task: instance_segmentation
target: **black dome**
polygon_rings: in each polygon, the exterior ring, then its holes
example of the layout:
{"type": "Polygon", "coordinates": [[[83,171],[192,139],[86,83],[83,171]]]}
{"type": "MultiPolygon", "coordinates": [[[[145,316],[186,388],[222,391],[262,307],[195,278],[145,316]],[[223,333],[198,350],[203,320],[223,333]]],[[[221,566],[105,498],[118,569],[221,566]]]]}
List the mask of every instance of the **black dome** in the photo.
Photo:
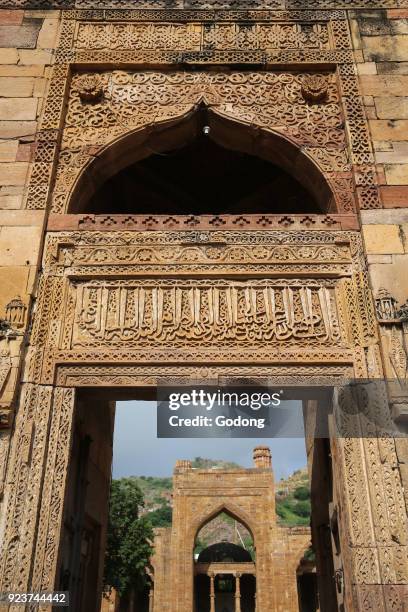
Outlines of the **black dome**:
{"type": "Polygon", "coordinates": [[[242,547],[228,542],[220,542],[212,545],[203,550],[199,555],[198,560],[199,563],[221,562],[252,562],[252,558],[249,552],[242,547]]]}

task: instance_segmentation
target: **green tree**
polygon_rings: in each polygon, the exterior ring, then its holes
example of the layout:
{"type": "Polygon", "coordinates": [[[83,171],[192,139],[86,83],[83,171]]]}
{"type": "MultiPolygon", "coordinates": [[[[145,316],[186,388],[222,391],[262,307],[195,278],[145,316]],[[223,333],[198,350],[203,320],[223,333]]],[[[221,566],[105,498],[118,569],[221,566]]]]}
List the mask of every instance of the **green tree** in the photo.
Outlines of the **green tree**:
{"type": "Polygon", "coordinates": [[[304,501],[310,499],[310,489],[306,486],[300,486],[295,489],[294,493],[294,497],[298,500],[304,501]]]}
{"type": "Polygon", "coordinates": [[[302,517],[310,517],[311,511],[311,505],[309,500],[305,500],[303,501],[299,501],[296,505],[296,510],[295,508],[296,514],[297,514],[302,517]]]}
{"type": "Polygon", "coordinates": [[[166,527],[171,525],[172,521],[172,509],[170,505],[163,504],[155,510],[148,513],[147,517],[152,527],[166,527]]]}
{"type": "Polygon", "coordinates": [[[136,481],[130,478],[123,478],[118,480],[113,480],[111,485],[109,519],[107,539],[107,547],[105,563],[105,584],[109,587],[114,587],[121,597],[126,596],[133,590],[138,591],[142,590],[148,581],[145,569],[152,553],[150,541],[154,540],[151,525],[146,517],[140,517],[139,512],[144,505],[143,495],[136,481]]]}

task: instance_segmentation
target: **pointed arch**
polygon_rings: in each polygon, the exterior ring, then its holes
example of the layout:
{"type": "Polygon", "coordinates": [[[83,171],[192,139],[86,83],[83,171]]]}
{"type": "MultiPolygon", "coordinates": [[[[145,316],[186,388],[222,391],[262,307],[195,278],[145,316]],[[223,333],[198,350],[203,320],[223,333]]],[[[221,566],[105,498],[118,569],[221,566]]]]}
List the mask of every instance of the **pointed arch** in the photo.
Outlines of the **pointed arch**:
{"type": "Polygon", "coordinates": [[[318,213],[333,212],[335,196],[322,170],[315,161],[292,140],[281,132],[243,121],[216,108],[201,103],[192,107],[187,111],[161,121],[147,124],[118,137],[100,149],[90,153],[79,171],[68,196],[67,213],[87,212],[86,207],[87,203],[105,181],[125,168],[153,154],[179,149],[190,144],[202,133],[204,126],[209,126],[209,137],[217,144],[225,148],[249,154],[271,162],[289,174],[309,192],[315,201],[318,213]]]}
{"type": "Polygon", "coordinates": [[[226,514],[243,525],[251,535],[254,543],[255,549],[258,537],[256,526],[252,524],[253,522],[246,512],[239,507],[230,502],[223,502],[210,510],[203,516],[198,516],[192,523],[189,530],[190,540],[192,543],[192,548],[194,549],[195,542],[198,534],[202,528],[222,513],[226,514]]]}

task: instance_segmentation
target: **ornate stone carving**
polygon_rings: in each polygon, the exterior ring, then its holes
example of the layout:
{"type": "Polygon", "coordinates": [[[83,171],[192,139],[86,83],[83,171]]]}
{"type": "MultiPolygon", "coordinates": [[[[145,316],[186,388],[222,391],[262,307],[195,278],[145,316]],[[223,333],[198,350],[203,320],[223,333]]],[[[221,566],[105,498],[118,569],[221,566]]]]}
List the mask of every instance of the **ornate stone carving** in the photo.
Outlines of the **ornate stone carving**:
{"type": "Polygon", "coordinates": [[[379,320],[394,320],[397,315],[397,300],[391,295],[387,289],[381,288],[378,292],[375,300],[377,316],[379,320]]]}
{"type": "Polygon", "coordinates": [[[396,315],[403,323],[407,323],[408,321],[408,299],[405,303],[400,306],[396,313],[396,315]]]}
{"type": "Polygon", "coordinates": [[[79,77],[77,81],[75,86],[79,96],[82,102],[97,102],[102,98],[103,94],[103,87],[101,78],[96,74],[87,74],[79,77]]]}
{"type": "Polygon", "coordinates": [[[333,288],[327,282],[299,281],[293,279],[287,283],[268,281],[234,282],[216,281],[172,281],[106,282],[80,283],[77,287],[76,310],[72,341],[72,347],[81,346],[111,344],[126,342],[128,346],[137,346],[165,344],[173,346],[198,344],[202,346],[234,343],[235,346],[257,344],[294,343],[298,346],[320,344],[337,344],[341,338],[333,288]]]}
{"type": "Polygon", "coordinates": [[[12,366],[11,362],[10,353],[7,347],[0,352],[0,397],[6,382],[12,366]]]}
{"type": "Polygon", "coordinates": [[[327,98],[329,86],[327,81],[325,77],[321,75],[308,75],[303,78],[302,82],[301,91],[303,96],[306,101],[313,103],[322,102],[327,98]]]}

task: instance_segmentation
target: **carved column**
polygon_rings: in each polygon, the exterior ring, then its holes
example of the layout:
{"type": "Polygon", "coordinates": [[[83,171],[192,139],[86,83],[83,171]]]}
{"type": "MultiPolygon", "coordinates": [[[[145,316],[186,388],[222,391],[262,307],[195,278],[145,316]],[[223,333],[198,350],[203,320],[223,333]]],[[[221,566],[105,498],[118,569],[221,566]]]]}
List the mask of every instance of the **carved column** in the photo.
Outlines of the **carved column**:
{"type": "Polygon", "coordinates": [[[235,595],[235,612],[241,612],[241,597],[240,582],[241,574],[237,573],[235,576],[235,582],[236,586],[235,595]]]}
{"type": "Polygon", "coordinates": [[[210,574],[210,612],[215,612],[215,576],[214,574],[210,574]]]}
{"type": "Polygon", "coordinates": [[[0,577],[0,591],[53,590],[54,586],[67,472],[71,439],[71,430],[74,402],[74,390],[38,385],[26,384],[23,388],[13,441],[6,483],[7,495],[6,528],[1,554],[0,577]]]}

